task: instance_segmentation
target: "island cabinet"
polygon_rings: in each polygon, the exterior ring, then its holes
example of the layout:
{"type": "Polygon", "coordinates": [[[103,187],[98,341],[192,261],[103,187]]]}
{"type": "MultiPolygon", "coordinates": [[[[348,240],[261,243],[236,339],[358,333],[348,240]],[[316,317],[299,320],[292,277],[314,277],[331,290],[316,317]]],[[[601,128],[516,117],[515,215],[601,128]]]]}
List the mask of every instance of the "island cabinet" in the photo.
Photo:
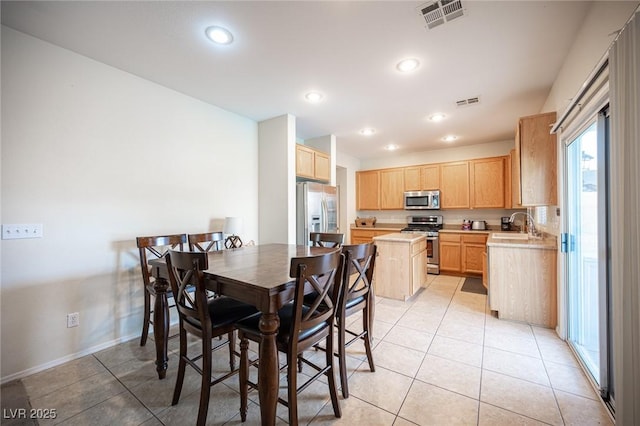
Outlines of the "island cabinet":
{"type": "Polygon", "coordinates": [[[330,156],[324,152],[318,151],[307,146],[298,144],[296,146],[296,176],[299,177],[326,182],[330,182],[330,156]]]}
{"type": "Polygon", "coordinates": [[[427,276],[427,268],[426,237],[415,234],[392,233],[385,235],[374,237],[374,241],[377,247],[377,255],[374,274],[374,286],[376,295],[405,301],[414,295],[420,288],[426,284],[427,276]]]}
{"type": "Polygon", "coordinates": [[[488,271],[489,277],[488,284],[490,309],[497,312],[499,318],[525,322],[530,324],[553,328],[557,325],[557,294],[556,283],[557,251],[555,238],[536,240],[510,240],[491,238],[487,242],[488,252],[488,271]]]}
{"type": "Polygon", "coordinates": [[[446,272],[474,276],[480,276],[483,272],[482,256],[486,249],[487,233],[482,233],[466,231],[461,231],[460,233],[444,232],[439,232],[440,264],[440,272],[446,272]]]}
{"type": "Polygon", "coordinates": [[[362,171],[356,172],[356,210],[380,210],[380,170],[373,170],[371,171],[362,171]]]}
{"type": "Polygon", "coordinates": [[[459,162],[445,163],[440,165],[440,184],[441,195],[440,204],[442,209],[451,208],[470,208],[469,166],[469,161],[461,161],[459,162]]]}
{"type": "Polygon", "coordinates": [[[514,179],[516,179],[514,186],[514,205],[531,206],[557,205],[557,140],[556,135],[550,133],[551,127],[556,120],[556,113],[552,112],[520,118],[516,131],[514,179]]]}

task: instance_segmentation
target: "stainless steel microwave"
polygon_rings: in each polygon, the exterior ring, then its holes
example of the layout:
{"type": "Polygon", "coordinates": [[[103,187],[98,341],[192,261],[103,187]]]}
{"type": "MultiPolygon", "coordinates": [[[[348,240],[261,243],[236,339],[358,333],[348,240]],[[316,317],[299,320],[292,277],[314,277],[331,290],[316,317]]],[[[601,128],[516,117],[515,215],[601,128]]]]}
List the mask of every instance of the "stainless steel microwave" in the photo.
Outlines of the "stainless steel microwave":
{"type": "Polygon", "coordinates": [[[433,191],[412,191],[404,192],[404,206],[405,210],[431,210],[440,209],[440,190],[435,190],[433,191]]]}

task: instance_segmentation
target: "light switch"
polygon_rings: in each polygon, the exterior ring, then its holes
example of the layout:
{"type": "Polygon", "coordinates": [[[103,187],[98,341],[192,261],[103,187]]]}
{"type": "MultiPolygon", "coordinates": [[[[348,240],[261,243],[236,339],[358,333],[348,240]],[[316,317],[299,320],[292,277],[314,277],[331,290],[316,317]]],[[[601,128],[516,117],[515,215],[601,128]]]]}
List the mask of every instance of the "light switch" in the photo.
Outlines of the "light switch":
{"type": "Polygon", "coordinates": [[[43,238],[43,224],[2,224],[2,240],[14,239],[43,238]]]}

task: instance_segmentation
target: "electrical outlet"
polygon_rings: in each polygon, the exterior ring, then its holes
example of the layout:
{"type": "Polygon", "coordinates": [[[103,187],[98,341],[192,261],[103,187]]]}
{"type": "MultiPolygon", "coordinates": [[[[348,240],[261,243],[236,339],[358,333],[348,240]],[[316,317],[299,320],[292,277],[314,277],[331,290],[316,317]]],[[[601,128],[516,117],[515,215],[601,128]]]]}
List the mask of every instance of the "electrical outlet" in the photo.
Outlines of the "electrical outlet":
{"type": "Polygon", "coordinates": [[[43,224],[2,224],[2,240],[14,239],[43,238],[43,224]]]}
{"type": "Polygon", "coordinates": [[[80,313],[76,312],[75,313],[71,313],[67,314],[67,328],[70,328],[79,326],[79,314],[80,313]]]}

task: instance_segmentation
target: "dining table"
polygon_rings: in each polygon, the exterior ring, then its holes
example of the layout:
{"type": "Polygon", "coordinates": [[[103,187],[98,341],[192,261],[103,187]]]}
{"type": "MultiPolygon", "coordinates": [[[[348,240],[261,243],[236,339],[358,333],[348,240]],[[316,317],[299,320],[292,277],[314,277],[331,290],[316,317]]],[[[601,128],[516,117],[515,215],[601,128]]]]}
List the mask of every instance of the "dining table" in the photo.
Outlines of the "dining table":
{"type": "MultiPolygon", "coordinates": [[[[279,361],[276,343],[276,338],[280,324],[278,310],[293,299],[295,290],[295,278],[289,277],[291,258],[325,254],[337,250],[332,248],[285,244],[265,244],[208,252],[208,269],[204,271],[206,287],[217,294],[227,296],[255,306],[262,314],[259,324],[261,335],[259,350],[258,390],[262,425],[275,425],[279,386],[279,361]]],[[[154,338],[156,349],[156,368],[160,379],[165,378],[168,364],[168,346],[169,314],[168,295],[171,289],[165,259],[159,258],[148,261],[154,278],[153,289],[156,295],[154,303],[154,338]]]]}

